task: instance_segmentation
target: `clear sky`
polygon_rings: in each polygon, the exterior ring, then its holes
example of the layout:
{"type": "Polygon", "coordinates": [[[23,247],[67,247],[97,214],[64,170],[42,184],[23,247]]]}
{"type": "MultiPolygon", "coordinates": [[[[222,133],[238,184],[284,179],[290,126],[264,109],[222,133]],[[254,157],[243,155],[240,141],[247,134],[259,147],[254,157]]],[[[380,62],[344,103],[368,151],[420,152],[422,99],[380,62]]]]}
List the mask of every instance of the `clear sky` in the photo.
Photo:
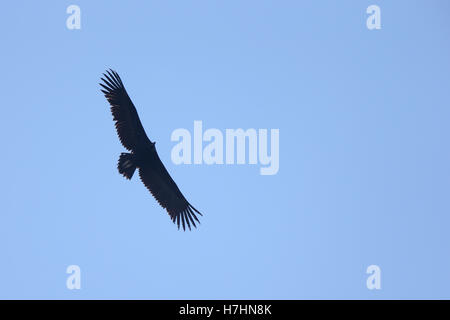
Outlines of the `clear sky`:
{"type": "Polygon", "coordinates": [[[236,1],[73,1],[16,1],[3,3],[0,17],[1,43],[0,76],[2,119],[0,129],[2,179],[0,183],[0,298],[48,298],[77,299],[88,298],[188,299],[415,298],[450,298],[450,204],[449,91],[450,57],[449,1],[236,1]],[[179,232],[135,175],[131,183],[118,174],[116,167],[119,154],[124,151],[115,133],[109,107],[97,84],[103,71],[111,67],[119,72],[151,140],[155,140],[160,157],[188,200],[204,214],[200,228],[191,232],[179,232]],[[179,127],[193,131],[194,120],[202,121],[204,129],[280,129],[280,163],[277,175],[260,176],[259,165],[175,165],[171,160],[171,133],[179,127]],[[381,30],[366,29],[366,8],[374,3],[381,8],[381,30]],[[81,30],[68,30],[66,8],[73,3],[81,8],[81,30]],[[381,290],[368,290],[366,268],[373,263],[381,268],[381,290]],[[66,269],[70,264],[81,267],[81,290],[68,290],[66,269]]]}

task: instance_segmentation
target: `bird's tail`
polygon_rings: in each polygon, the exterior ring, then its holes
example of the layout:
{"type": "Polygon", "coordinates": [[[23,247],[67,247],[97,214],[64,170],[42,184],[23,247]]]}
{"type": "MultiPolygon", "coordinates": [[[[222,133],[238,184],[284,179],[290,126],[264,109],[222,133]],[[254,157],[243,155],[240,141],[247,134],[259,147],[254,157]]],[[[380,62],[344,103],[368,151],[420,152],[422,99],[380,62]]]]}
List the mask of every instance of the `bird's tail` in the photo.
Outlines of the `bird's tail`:
{"type": "Polygon", "coordinates": [[[134,160],[134,155],[130,153],[121,153],[120,158],[119,156],[118,169],[119,173],[126,177],[127,179],[131,179],[136,169],[135,158],[134,160]]]}

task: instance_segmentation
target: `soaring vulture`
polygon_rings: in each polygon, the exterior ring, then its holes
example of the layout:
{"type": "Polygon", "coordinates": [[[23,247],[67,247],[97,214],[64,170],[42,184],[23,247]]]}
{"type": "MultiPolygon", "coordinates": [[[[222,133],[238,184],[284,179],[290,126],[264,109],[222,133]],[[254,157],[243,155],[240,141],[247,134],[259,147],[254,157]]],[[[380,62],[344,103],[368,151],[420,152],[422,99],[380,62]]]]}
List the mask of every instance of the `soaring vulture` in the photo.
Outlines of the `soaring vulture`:
{"type": "Polygon", "coordinates": [[[191,230],[191,224],[196,227],[195,221],[200,223],[195,213],[203,215],[189,203],[183,195],[161,161],[155,147],[155,143],[148,138],[142,125],[136,110],[117,72],[109,69],[101,80],[104,82],[99,84],[103,89],[101,90],[110,104],[114,122],[120,140],[122,144],[130,153],[121,153],[118,163],[118,172],[130,180],[138,167],[140,179],[153,196],[164,209],[166,209],[172,221],[177,224],[179,230],[181,222],[184,231],[186,224],[191,230]]]}

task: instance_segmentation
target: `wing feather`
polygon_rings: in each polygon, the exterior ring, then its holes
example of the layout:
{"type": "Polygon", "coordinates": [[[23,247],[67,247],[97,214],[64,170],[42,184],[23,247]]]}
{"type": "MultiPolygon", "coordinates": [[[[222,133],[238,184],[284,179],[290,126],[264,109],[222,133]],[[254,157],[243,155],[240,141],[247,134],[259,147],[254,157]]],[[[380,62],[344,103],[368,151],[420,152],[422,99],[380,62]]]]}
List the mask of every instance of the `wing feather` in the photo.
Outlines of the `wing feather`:
{"type": "Polygon", "coordinates": [[[144,143],[151,143],[146,134],[133,103],[128,95],[120,77],[115,71],[111,70],[105,72],[102,79],[103,83],[99,83],[102,88],[101,91],[105,96],[111,106],[111,110],[115,124],[116,131],[123,146],[130,151],[135,151],[137,145],[144,143]]]}
{"type": "Polygon", "coordinates": [[[180,228],[180,222],[183,230],[186,230],[186,224],[190,231],[191,228],[190,221],[194,227],[197,227],[193,219],[200,223],[193,210],[199,215],[203,215],[189,203],[183,195],[161,161],[155,149],[154,154],[154,161],[148,161],[149,165],[144,165],[139,168],[139,175],[141,180],[156,200],[168,213],[172,221],[180,228]]]}

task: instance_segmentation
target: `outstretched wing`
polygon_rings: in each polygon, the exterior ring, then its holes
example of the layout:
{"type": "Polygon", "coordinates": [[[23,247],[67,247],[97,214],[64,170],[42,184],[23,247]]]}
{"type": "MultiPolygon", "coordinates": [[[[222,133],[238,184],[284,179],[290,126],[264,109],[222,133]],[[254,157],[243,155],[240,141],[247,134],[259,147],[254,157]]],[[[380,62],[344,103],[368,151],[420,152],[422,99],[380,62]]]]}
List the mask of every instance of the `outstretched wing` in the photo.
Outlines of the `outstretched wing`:
{"type": "Polygon", "coordinates": [[[161,206],[166,209],[173,222],[180,228],[180,221],[184,231],[186,224],[191,231],[191,224],[196,227],[195,221],[200,223],[196,215],[196,213],[201,216],[203,215],[187,201],[170,175],[161,161],[155,149],[152,153],[152,159],[148,161],[149,165],[145,165],[139,168],[139,176],[144,184],[161,206]]]}
{"type": "Polygon", "coordinates": [[[123,84],[117,72],[110,70],[101,79],[104,83],[100,83],[103,89],[101,90],[104,94],[111,106],[111,110],[119,138],[123,146],[130,151],[135,151],[136,146],[140,143],[150,143],[150,142],[141,123],[135,107],[127,93],[123,84]]]}

